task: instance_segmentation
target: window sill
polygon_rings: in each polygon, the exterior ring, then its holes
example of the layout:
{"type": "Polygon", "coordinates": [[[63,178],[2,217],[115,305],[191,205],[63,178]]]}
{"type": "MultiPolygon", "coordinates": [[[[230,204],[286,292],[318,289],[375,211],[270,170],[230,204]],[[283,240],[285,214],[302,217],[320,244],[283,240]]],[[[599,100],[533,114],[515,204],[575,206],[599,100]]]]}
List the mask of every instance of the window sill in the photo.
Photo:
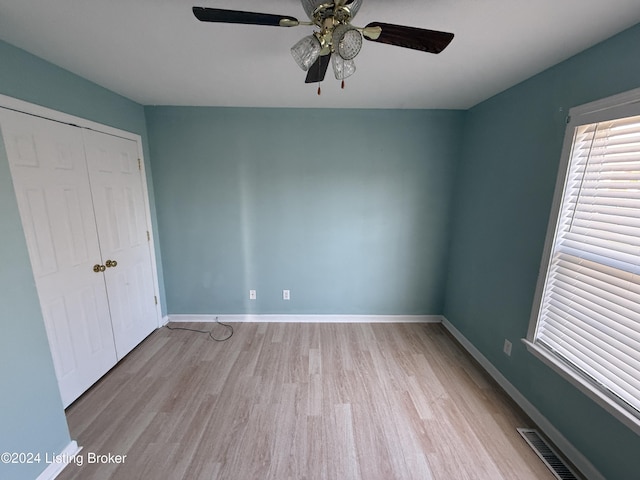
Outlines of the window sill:
{"type": "Polygon", "coordinates": [[[533,343],[529,340],[523,338],[522,341],[530,352],[557,373],[576,387],[582,392],[615,417],[638,435],[640,435],[640,418],[639,418],[616,402],[561,362],[545,349],[533,343]]]}

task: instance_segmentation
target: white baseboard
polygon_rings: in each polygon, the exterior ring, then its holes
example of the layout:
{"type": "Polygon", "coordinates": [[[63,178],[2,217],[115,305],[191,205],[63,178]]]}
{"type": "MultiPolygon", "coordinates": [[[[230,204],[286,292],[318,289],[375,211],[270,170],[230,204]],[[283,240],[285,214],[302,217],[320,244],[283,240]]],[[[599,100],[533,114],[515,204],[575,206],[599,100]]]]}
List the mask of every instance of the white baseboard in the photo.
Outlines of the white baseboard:
{"type": "Polygon", "coordinates": [[[382,323],[441,323],[444,317],[440,315],[307,315],[277,314],[250,314],[228,315],[224,314],[218,315],[180,314],[172,315],[167,316],[169,322],[215,322],[216,318],[223,323],[243,323],[247,322],[266,323],[382,323]]]}
{"type": "Polygon", "coordinates": [[[592,465],[590,461],[563,436],[548,419],[541,414],[534,405],[529,402],[469,340],[443,316],[442,324],[471,355],[520,407],[535,423],[538,427],[562,453],[569,461],[573,463],[580,472],[590,480],[606,480],[604,476],[592,465]]]}
{"type": "Polygon", "coordinates": [[[60,462],[55,461],[49,464],[47,468],[38,476],[36,480],[54,480],[68,464],[72,462],[74,457],[83,449],[78,446],[76,441],[71,441],[65,448],[63,451],[56,455],[56,459],[60,458],[60,462]]]}

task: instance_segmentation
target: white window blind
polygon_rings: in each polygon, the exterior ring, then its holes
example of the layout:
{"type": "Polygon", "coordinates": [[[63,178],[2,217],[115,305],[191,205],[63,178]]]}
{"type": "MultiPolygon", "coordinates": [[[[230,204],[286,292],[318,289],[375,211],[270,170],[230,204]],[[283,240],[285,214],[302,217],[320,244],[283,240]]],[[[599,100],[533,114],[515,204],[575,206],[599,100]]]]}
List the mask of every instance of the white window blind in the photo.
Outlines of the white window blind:
{"type": "Polygon", "coordinates": [[[546,350],[558,361],[563,363],[596,389],[640,420],[640,115],[577,126],[574,130],[573,140],[558,219],[532,341],[537,346],[546,350]]]}

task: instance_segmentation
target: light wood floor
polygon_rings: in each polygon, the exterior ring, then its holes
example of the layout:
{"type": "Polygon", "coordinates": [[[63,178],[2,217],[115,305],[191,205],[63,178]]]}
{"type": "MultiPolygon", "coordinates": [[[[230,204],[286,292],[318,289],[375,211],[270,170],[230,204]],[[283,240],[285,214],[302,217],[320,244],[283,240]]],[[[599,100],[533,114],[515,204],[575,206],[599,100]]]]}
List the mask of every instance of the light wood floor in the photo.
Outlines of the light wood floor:
{"type": "MultiPolygon", "coordinates": [[[[554,478],[516,432],[516,427],[532,426],[530,421],[438,324],[346,324],[240,323],[231,339],[219,344],[203,334],[162,329],[154,333],[66,411],[71,435],[83,448],[84,466],[69,465],[58,479],[163,479],[298,480],[485,479],[550,480],[554,478]],[[87,464],[88,453],[126,455],[125,464],[87,464]]],[[[213,324],[180,324],[210,330],[213,324]]],[[[215,326],[213,335],[224,336],[223,327],[215,326]]]]}

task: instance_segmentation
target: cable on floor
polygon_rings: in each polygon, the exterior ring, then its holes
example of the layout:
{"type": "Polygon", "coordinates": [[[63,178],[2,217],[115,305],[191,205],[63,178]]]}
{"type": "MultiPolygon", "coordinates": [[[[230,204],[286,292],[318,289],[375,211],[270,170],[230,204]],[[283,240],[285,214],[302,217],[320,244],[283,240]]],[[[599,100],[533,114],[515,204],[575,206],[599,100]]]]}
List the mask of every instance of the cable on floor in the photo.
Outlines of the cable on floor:
{"type": "Polygon", "coordinates": [[[217,342],[223,342],[229,339],[233,336],[234,331],[232,326],[228,324],[223,323],[219,321],[218,317],[216,317],[215,320],[216,323],[225,327],[228,328],[230,333],[226,337],[222,338],[217,338],[213,336],[213,327],[210,331],[205,330],[201,330],[184,327],[172,327],[168,324],[164,326],[170,330],[182,330],[200,333],[208,334],[211,339],[217,342]]]}

